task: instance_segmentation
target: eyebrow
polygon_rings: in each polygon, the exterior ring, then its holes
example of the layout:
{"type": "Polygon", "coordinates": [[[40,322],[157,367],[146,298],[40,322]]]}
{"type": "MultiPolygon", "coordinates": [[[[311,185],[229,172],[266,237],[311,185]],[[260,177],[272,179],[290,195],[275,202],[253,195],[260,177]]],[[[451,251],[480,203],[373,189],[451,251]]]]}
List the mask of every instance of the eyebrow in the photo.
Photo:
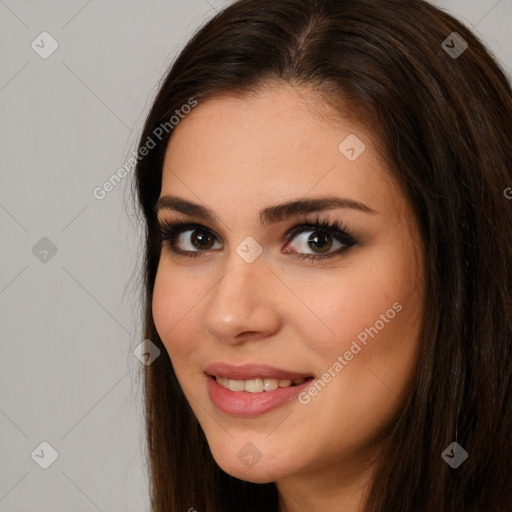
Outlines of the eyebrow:
{"type": "MultiPolygon", "coordinates": [[[[274,224],[292,217],[302,214],[307,214],[313,212],[338,208],[343,209],[350,209],[360,211],[369,214],[377,214],[378,212],[360,202],[351,199],[331,196],[299,199],[263,208],[259,211],[260,223],[264,226],[274,224]]],[[[192,202],[181,197],[167,195],[159,198],[154,208],[156,213],[162,210],[169,210],[195,217],[199,217],[213,223],[215,216],[213,211],[206,207],[192,202]]]]}

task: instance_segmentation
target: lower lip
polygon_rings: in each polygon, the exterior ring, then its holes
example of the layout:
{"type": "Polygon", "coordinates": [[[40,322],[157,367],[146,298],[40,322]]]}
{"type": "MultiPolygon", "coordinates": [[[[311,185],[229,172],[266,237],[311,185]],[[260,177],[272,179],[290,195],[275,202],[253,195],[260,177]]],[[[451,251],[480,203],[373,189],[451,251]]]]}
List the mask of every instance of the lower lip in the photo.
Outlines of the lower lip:
{"type": "Polygon", "coordinates": [[[238,392],[234,392],[217,383],[215,378],[207,376],[207,381],[208,393],[211,400],[221,411],[229,415],[251,417],[261,415],[286,404],[294,399],[306,388],[312,383],[314,379],[308,379],[301,384],[269,391],[264,391],[260,393],[252,393],[244,391],[238,392]]]}

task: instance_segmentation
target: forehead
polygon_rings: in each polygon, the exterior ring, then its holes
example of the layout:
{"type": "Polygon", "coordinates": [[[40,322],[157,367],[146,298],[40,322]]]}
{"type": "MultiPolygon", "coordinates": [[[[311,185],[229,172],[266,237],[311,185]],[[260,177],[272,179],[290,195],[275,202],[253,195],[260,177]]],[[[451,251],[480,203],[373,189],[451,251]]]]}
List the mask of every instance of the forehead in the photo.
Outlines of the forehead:
{"type": "Polygon", "coordinates": [[[372,139],[372,135],[365,128],[332,111],[311,92],[284,85],[264,89],[244,98],[225,95],[212,98],[198,105],[175,127],[167,149],[163,171],[162,194],[175,194],[225,211],[230,207],[260,209],[262,204],[280,202],[284,197],[295,198],[307,195],[339,194],[356,200],[375,204],[393,192],[390,175],[372,139]],[[347,159],[346,140],[359,154],[356,159],[347,159]]]}

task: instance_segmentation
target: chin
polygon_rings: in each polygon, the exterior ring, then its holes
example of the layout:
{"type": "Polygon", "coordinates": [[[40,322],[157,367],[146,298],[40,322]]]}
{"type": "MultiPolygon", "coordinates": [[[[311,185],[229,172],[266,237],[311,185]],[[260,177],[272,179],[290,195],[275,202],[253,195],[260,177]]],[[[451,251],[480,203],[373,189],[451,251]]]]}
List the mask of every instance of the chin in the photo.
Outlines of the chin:
{"type": "Polygon", "coordinates": [[[262,467],[258,468],[255,466],[252,468],[243,467],[243,465],[239,464],[224,463],[221,459],[221,463],[216,462],[223,471],[231,476],[244,481],[257,484],[263,484],[273,482],[278,478],[280,478],[284,475],[278,474],[276,475],[274,472],[266,470],[262,467]]]}
{"type": "Polygon", "coordinates": [[[271,460],[263,455],[259,459],[255,448],[248,442],[241,451],[235,452],[229,452],[221,447],[217,449],[212,449],[212,454],[218,466],[226,473],[238,479],[257,484],[265,484],[287,476],[292,472],[290,468],[283,467],[273,456],[271,460]]]}

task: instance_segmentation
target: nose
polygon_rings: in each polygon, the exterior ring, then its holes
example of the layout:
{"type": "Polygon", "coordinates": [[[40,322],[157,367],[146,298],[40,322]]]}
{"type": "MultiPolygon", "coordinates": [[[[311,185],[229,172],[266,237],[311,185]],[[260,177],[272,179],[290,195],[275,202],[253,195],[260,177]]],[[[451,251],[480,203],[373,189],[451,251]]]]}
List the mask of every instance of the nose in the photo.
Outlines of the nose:
{"type": "Polygon", "coordinates": [[[256,340],[273,334],[279,330],[281,323],[278,306],[279,294],[277,288],[281,284],[267,267],[262,257],[251,263],[246,263],[234,250],[224,272],[207,296],[208,301],[203,312],[203,324],[205,331],[222,343],[231,344],[239,344],[248,340],[256,340]]]}

